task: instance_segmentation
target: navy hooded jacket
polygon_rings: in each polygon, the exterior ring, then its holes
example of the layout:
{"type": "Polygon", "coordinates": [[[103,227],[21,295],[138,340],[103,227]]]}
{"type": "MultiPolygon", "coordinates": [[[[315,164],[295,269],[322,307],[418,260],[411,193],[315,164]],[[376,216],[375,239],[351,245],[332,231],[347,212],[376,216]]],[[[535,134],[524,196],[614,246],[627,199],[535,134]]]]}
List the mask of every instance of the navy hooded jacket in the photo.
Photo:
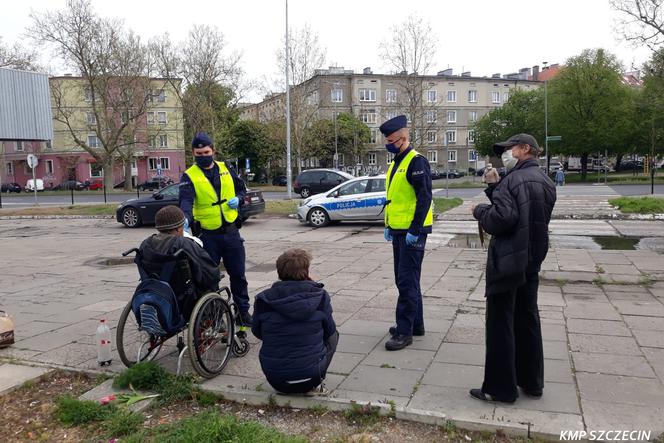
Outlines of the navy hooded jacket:
{"type": "Polygon", "coordinates": [[[263,342],[259,354],[261,366],[268,380],[287,381],[309,378],[320,377],[319,365],[326,355],[325,341],[336,332],[336,326],[332,316],[332,309],[329,295],[323,288],[323,284],[312,281],[278,281],[270,288],[257,295],[254,306],[252,333],[263,342]]]}

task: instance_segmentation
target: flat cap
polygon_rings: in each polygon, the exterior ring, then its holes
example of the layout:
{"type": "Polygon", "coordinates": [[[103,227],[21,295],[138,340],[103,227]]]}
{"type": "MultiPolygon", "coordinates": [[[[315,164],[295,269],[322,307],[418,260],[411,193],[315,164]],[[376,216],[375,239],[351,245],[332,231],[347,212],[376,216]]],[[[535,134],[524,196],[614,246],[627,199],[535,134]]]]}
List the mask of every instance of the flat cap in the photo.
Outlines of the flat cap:
{"type": "Polygon", "coordinates": [[[379,129],[384,136],[388,136],[393,133],[399,130],[407,127],[407,117],[404,115],[399,115],[383,123],[379,128],[379,129]]]}

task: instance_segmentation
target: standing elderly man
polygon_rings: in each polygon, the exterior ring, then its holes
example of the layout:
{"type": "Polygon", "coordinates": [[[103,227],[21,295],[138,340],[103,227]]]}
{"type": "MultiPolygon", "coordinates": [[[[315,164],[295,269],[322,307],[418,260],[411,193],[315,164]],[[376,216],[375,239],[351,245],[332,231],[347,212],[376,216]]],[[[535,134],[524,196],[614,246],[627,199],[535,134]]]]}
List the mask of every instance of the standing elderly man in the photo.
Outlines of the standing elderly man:
{"type": "Polygon", "coordinates": [[[215,149],[212,139],[204,132],[198,132],[192,142],[192,150],[195,164],[186,170],[181,179],[179,199],[179,206],[186,215],[189,225],[193,226],[194,221],[200,223],[203,246],[217,266],[222,258],[229,276],[232,296],[239,309],[240,321],[247,326],[251,326],[252,320],[249,310],[248,284],[245,275],[245,256],[244,241],[238,232],[241,225],[239,207],[243,204],[246,186],[229,163],[214,160],[215,149]]]}
{"type": "Polygon", "coordinates": [[[480,204],[473,208],[473,215],[491,236],[486,267],[486,353],[483,386],[479,389],[472,389],[469,395],[480,400],[513,403],[518,396],[517,386],[521,388],[524,394],[536,398],[541,397],[544,385],[543,374],[543,348],[537,298],[540,268],[549,248],[548,226],[556,199],[556,190],[552,182],[540,168],[537,159],[541,151],[534,137],[526,134],[519,134],[493,146],[494,152],[500,156],[508,172],[502,180],[485,191],[492,204],[480,204]]]}
{"type": "Polygon", "coordinates": [[[388,329],[392,337],[384,344],[388,351],[400,350],[411,344],[413,335],[420,336],[425,334],[420,283],[421,267],[424,255],[427,235],[432,232],[433,216],[431,175],[428,161],[410,146],[406,115],[401,115],[387,121],[379,127],[386,140],[386,150],[395,156],[388,169],[386,177],[387,196],[386,201],[384,238],[393,244],[394,270],[396,283],[399,293],[396,309],[396,325],[388,329]]]}

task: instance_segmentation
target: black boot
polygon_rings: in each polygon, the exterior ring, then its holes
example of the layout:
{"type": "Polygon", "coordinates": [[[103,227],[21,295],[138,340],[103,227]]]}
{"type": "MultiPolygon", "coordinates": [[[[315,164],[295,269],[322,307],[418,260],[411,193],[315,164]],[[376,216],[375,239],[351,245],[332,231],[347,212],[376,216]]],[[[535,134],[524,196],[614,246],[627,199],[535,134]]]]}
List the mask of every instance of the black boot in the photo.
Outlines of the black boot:
{"type": "MultiPolygon", "coordinates": [[[[423,336],[425,335],[425,331],[424,326],[419,327],[421,328],[414,328],[413,331],[413,336],[423,336]]],[[[393,326],[389,328],[389,333],[392,337],[393,336],[397,334],[397,326],[393,326]]]]}
{"type": "Polygon", "coordinates": [[[406,347],[412,343],[412,336],[408,336],[399,334],[391,337],[385,344],[386,350],[391,351],[400,350],[406,347]]]}

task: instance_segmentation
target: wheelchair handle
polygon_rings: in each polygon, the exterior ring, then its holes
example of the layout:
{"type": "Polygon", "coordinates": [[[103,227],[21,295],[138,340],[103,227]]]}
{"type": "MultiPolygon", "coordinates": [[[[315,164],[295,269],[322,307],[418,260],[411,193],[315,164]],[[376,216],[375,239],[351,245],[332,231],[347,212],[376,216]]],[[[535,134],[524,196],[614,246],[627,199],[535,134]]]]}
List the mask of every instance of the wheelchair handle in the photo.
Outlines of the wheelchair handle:
{"type": "Polygon", "coordinates": [[[186,256],[184,249],[180,248],[173,254],[174,257],[179,258],[180,255],[183,254],[186,256]]]}
{"type": "Polygon", "coordinates": [[[140,252],[138,248],[132,248],[122,253],[122,256],[125,257],[130,254],[135,252],[136,253],[140,252]]]}

